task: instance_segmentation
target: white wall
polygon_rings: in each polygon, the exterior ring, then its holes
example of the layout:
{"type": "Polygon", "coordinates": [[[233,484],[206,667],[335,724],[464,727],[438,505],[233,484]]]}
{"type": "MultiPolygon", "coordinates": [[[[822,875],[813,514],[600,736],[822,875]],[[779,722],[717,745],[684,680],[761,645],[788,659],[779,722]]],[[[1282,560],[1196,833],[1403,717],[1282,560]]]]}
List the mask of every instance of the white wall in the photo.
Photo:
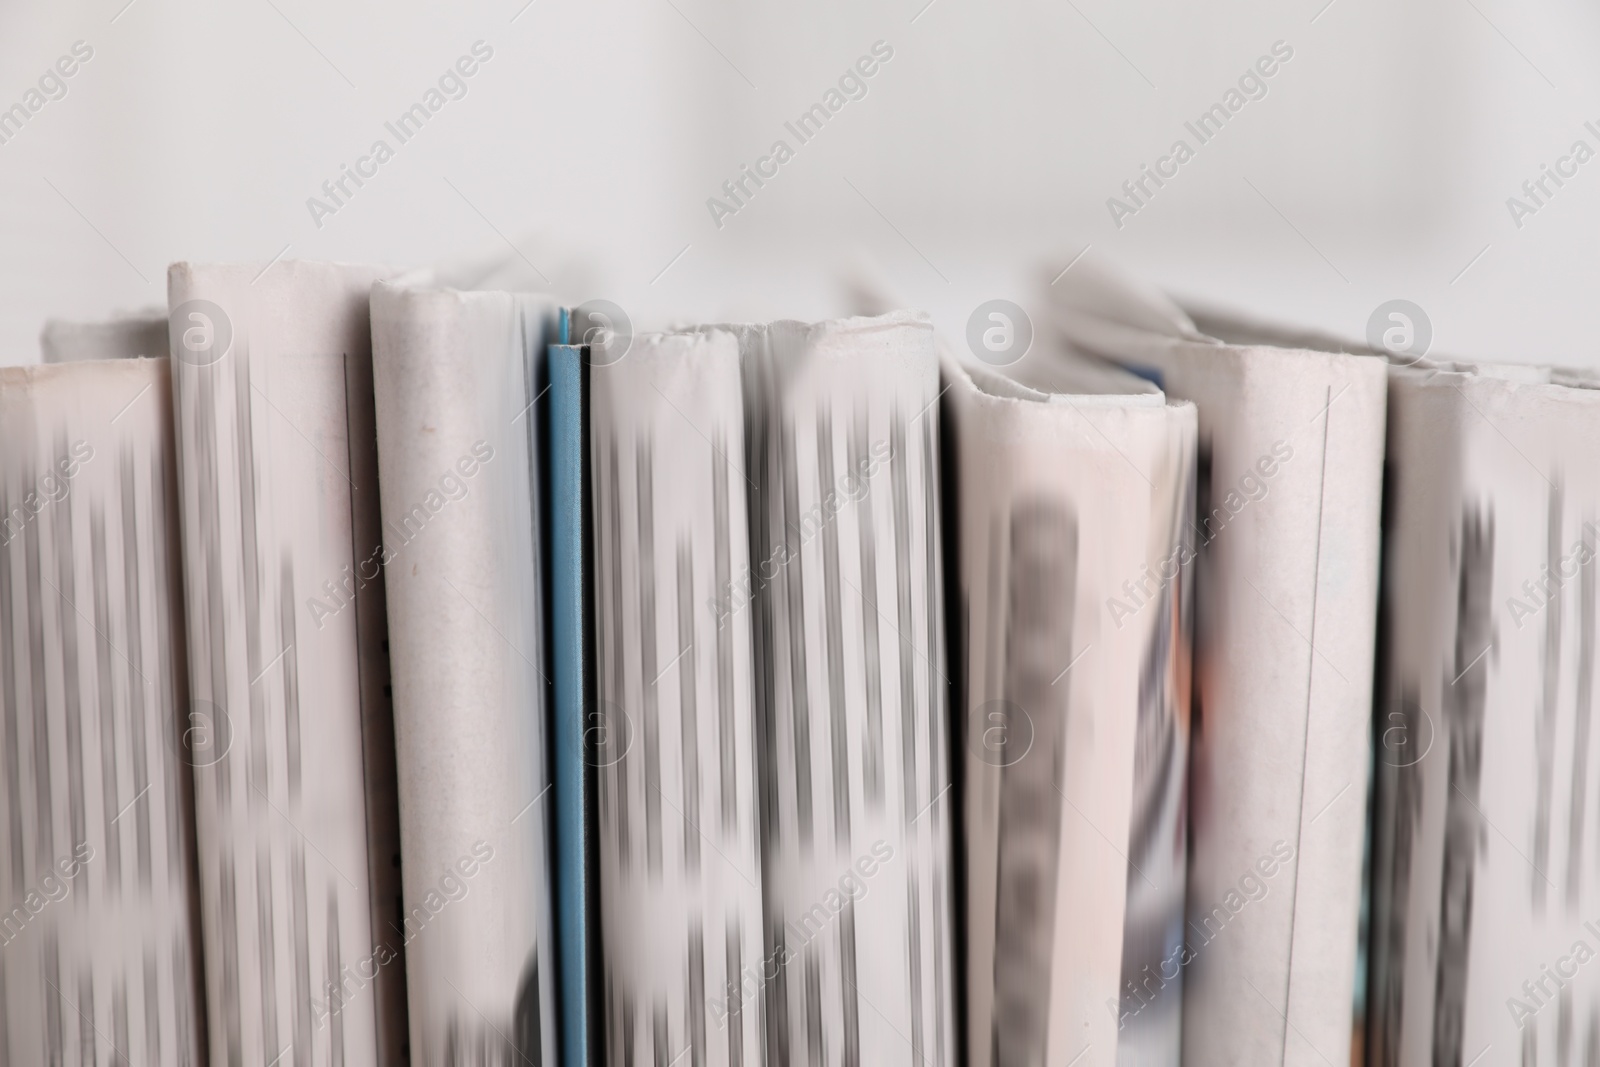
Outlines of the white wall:
{"type": "Polygon", "coordinates": [[[1031,300],[1040,270],[1058,271],[1086,246],[1176,290],[1359,336],[1373,307],[1392,296],[1414,299],[1432,316],[1436,352],[1600,364],[1583,319],[1600,265],[1600,159],[1586,166],[1518,230],[1504,201],[1581,136],[1600,150],[1584,119],[1600,120],[1600,13],[1572,0],[1522,6],[1503,0],[1227,2],[1076,0],[820,0],[535,0],[440,5],[238,0],[225,6],[182,0],[25,5],[0,0],[0,107],[9,107],[78,39],[95,55],[0,153],[0,364],[33,361],[44,316],[89,317],[164,300],[164,265],[179,258],[268,260],[276,255],[417,264],[510,254],[499,230],[567,297],[610,296],[645,323],[725,315],[820,316],[837,308],[836,269],[859,253],[876,262],[891,286],[957,333],[971,306],[993,295],[1031,300]],[[1295,56],[1137,215],[1114,227],[1105,203],[1279,39],[1295,56]],[[480,38],[495,56],[338,214],[315,226],[305,203],[480,38]],[[895,54],[810,144],[799,146],[783,129],[879,39],[895,54]],[[719,230],[704,201],[783,136],[796,156],[719,230]]]}

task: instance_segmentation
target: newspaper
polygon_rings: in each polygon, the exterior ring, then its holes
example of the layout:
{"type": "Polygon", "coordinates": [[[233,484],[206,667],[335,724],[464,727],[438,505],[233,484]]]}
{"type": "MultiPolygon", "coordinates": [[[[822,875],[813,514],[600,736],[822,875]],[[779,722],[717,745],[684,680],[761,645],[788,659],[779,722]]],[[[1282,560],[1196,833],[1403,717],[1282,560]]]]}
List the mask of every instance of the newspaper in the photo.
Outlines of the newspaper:
{"type": "Polygon", "coordinates": [[[1167,961],[1183,941],[1188,746],[1190,537],[1196,421],[1192,403],[1168,404],[1159,390],[1137,377],[1037,350],[1004,373],[944,359],[954,487],[946,504],[957,540],[962,633],[967,959],[967,1034],[973,1067],[1018,1064],[1178,1064],[1183,974],[1167,961]]]}
{"type": "Polygon", "coordinates": [[[173,266],[168,275],[188,640],[199,864],[211,1061],[260,1067],[276,1062],[397,1063],[404,1038],[404,975],[390,933],[401,927],[398,838],[382,583],[371,580],[370,562],[381,549],[367,302],[378,269],[283,261],[266,266],[173,266]]]}
{"type": "Polygon", "coordinates": [[[183,717],[187,705],[170,390],[166,358],[0,369],[0,864],[0,1062],[11,1064],[201,1063],[203,1023],[192,811],[183,717]]]}
{"type": "Polygon", "coordinates": [[[1196,635],[1186,940],[1176,959],[1183,972],[1183,1054],[1186,1062],[1308,1065],[1347,1062],[1350,1056],[1367,791],[1385,403],[1385,365],[1371,356],[1218,341],[1199,332],[1185,313],[1159,293],[1119,279],[1086,260],[1053,285],[1054,325],[1072,346],[1139,370],[1198,409],[1196,635]]]}
{"type": "Polygon", "coordinates": [[[400,805],[405,918],[390,940],[405,945],[412,1062],[431,1064],[555,1064],[558,1036],[549,852],[548,700],[540,476],[546,404],[541,403],[543,361],[556,310],[546,299],[495,292],[461,292],[377,282],[372,291],[373,368],[383,518],[382,555],[366,561],[357,578],[374,581],[381,565],[387,596],[400,805]]]}
{"type": "Polygon", "coordinates": [[[594,512],[597,707],[591,716],[590,756],[597,764],[604,1046],[608,1063],[760,1065],[761,996],[774,962],[763,957],[754,669],[750,639],[751,612],[718,601],[731,579],[749,569],[738,341],[728,332],[638,336],[618,363],[593,362],[589,372],[594,512]]]}
{"type": "Polygon", "coordinates": [[[944,1065],[956,1062],[947,732],[939,512],[937,366],[927,317],[899,313],[830,323],[711,327],[637,338],[623,360],[591,368],[599,689],[601,862],[607,1062],[810,1063],[944,1065]]]}
{"type": "Polygon", "coordinates": [[[1600,540],[1600,396],[1592,374],[1528,367],[1421,362],[1391,370],[1383,635],[1379,660],[1369,1062],[1380,1067],[1421,1062],[1552,1065],[1594,1061],[1600,1048],[1600,884],[1595,727],[1596,547],[1600,540]]]}
{"type": "Polygon", "coordinates": [[[747,411],[744,465],[750,502],[751,573],[735,577],[730,593],[753,627],[763,774],[760,798],[766,957],[780,962],[765,988],[766,1062],[947,1065],[959,1059],[955,1036],[950,773],[940,523],[938,368],[930,321],[920,313],[898,312],[875,317],[739,328],[747,411]]]}

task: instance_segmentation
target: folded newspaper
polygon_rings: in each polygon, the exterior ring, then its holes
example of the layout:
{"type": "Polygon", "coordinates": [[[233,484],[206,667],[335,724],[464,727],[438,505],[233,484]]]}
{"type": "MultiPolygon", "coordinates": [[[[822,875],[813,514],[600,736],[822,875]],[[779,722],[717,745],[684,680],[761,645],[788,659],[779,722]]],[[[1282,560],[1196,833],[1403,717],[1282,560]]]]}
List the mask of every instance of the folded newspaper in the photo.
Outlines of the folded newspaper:
{"type": "Polygon", "coordinates": [[[613,1062],[792,1062],[946,1065],[955,1062],[953,916],[937,454],[938,382],[931,327],[924,316],[904,313],[826,323],[715,327],[637,338],[624,360],[592,369],[600,711],[606,722],[600,802],[608,1057],[613,1062]]]}
{"type": "Polygon", "coordinates": [[[548,701],[540,475],[545,405],[540,403],[544,357],[556,316],[552,302],[538,297],[377,282],[372,291],[373,370],[384,524],[381,557],[364,559],[357,577],[370,582],[382,571],[387,597],[400,807],[405,917],[390,941],[404,944],[413,1063],[556,1063],[555,962],[551,908],[548,701]]]}
{"type": "Polygon", "coordinates": [[[169,302],[189,657],[194,774],[211,1061],[260,1067],[277,1062],[396,1063],[405,1039],[404,964],[392,933],[403,926],[383,589],[369,567],[381,548],[368,303],[379,269],[286,261],[266,266],[176,264],[169,271],[169,302]]]}
{"type": "Polygon", "coordinates": [[[0,762],[0,1062],[8,1064],[203,1063],[200,949],[189,761],[193,749],[187,695],[170,385],[166,358],[0,369],[0,762]]]}
{"type": "Polygon", "coordinates": [[[612,1063],[684,1062],[721,1065],[760,1064],[760,985],[763,980],[761,866],[758,848],[757,755],[750,613],[715,613],[718,590],[749,567],[742,448],[744,431],[738,341],[725,331],[638,336],[619,363],[596,362],[590,369],[598,706],[591,758],[597,763],[605,1040],[612,1063]]]}
{"type": "Polygon", "coordinates": [[[1315,1064],[1347,1062],[1350,1054],[1365,832],[1385,414],[1386,364],[1372,355],[1314,351],[1245,335],[1236,343],[1205,335],[1164,295],[1119,279],[1086,260],[1053,285],[1052,325],[1072,347],[1134,369],[1198,409],[1195,678],[1186,941],[1156,971],[1152,989],[1126,991],[1159,1004],[1166,975],[1182,970],[1184,1059],[1193,1063],[1315,1064]]]}
{"type": "Polygon", "coordinates": [[[1052,1063],[1177,1065],[1180,1051],[1183,976],[1173,957],[1183,944],[1189,689],[1189,604],[1196,413],[1193,404],[1167,401],[1158,388],[1133,375],[1040,349],[1003,372],[945,359],[950,446],[956,468],[948,507],[958,543],[962,634],[968,1056],[974,1067],[1052,1063]]]}
{"type": "Polygon", "coordinates": [[[744,366],[751,567],[724,592],[733,610],[752,613],[762,745],[761,840],[766,907],[763,952],[781,963],[765,987],[768,1061],[946,1065],[957,1061],[952,887],[948,669],[945,660],[938,422],[939,374],[931,323],[922,313],[899,312],[809,325],[791,321],[738,329],[744,366]]]}
{"type": "Polygon", "coordinates": [[[1568,1064],[1600,1058],[1600,971],[1587,967],[1600,949],[1600,819],[1594,814],[1600,781],[1595,714],[1596,548],[1600,541],[1600,385],[1591,374],[1523,366],[1419,362],[1391,370],[1383,637],[1379,661],[1369,1062],[1382,1067],[1418,1062],[1568,1064]]]}

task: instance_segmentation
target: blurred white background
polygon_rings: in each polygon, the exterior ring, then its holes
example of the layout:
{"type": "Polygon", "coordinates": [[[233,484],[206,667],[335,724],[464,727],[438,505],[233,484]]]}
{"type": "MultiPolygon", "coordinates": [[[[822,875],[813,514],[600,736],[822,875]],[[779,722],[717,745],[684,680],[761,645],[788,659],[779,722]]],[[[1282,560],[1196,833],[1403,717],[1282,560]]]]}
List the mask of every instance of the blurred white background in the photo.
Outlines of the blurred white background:
{"type": "Polygon", "coordinates": [[[1600,151],[1600,66],[1600,9],[1571,0],[1332,0],[1192,4],[1171,0],[822,0],[476,0],[448,5],[292,0],[148,0],[25,4],[0,0],[0,109],[12,107],[79,40],[94,56],[0,148],[0,363],[36,362],[41,321],[165,303],[165,265],[174,260],[317,258],[419,265],[500,258],[572,300],[606,296],[630,310],[638,326],[720,317],[819,317],[840,310],[839,268],[864,257],[903,299],[929,309],[955,338],[977,302],[1003,295],[1033,308],[1042,285],[1087,248],[1177,292],[1357,337],[1380,302],[1407,297],[1431,315],[1435,354],[1600,365],[1587,321],[1600,265],[1600,158],[1585,165],[1518,229],[1505,202],[1581,138],[1600,151]],[[1279,40],[1294,57],[1138,214],[1116,227],[1105,202],[1185,131],[1279,40]],[[780,138],[798,144],[785,129],[881,39],[894,58],[734,216],[716,226],[705,201],[780,138]],[[384,130],[480,39],[494,57],[404,146],[384,130]],[[337,214],[315,223],[305,201],[382,137],[398,150],[337,214]]]}

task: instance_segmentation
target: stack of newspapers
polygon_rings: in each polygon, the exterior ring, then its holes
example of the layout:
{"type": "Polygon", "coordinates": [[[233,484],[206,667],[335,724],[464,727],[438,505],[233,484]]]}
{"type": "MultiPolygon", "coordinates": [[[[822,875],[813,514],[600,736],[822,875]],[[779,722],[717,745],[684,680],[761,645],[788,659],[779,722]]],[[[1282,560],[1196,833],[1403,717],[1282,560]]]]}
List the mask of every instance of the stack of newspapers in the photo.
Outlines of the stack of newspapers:
{"type": "Polygon", "coordinates": [[[1600,724],[1594,724],[1600,513],[1600,376],[1547,367],[1440,362],[1196,309],[1085,261],[1055,281],[1025,345],[947,343],[927,315],[860,298],[866,314],[817,323],[707,324],[637,335],[615,304],[444,286],[433,273],[292,261],[171,267],[166,310],[44,328],[42,365],[0,368],[0,1064],[301,1064],[1091,1066],[1600,1063],[1600,851],[1600,724]]]}

